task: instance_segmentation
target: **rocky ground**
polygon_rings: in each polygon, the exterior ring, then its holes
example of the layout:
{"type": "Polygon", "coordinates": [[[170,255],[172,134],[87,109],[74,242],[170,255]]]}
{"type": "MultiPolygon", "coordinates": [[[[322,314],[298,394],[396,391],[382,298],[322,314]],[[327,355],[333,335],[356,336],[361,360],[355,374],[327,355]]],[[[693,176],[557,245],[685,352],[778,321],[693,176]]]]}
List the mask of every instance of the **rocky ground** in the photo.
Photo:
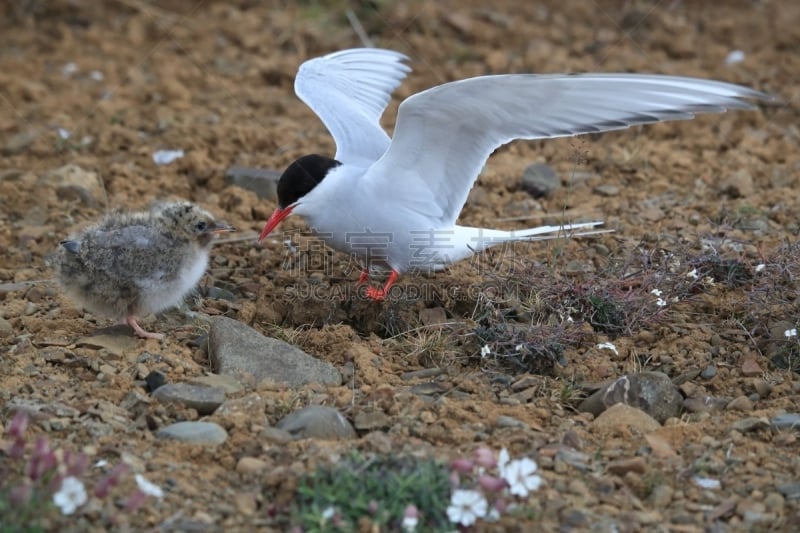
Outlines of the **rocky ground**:
{"type": "MultiPolygon", "coordinates": [[[[798,233],[800,161],[797,92],[800,63],[800,4],[785,1],[467,2],[275,2],[34,0],[2,5],[0,66],[0,332],[0,396],[5,429],[14,412],[26,411],[34,422],[29,432],[111,463],[123,460],[166,491],[133,515],[116,517],[118,529],[187,531],[284,530],[300,477],[358,451],[451,461],[481,446],[536,458],[545,484],[497,523],[477,527],[495,531],[792,531],[800,528],[798,360],[798,233]],[[259,178],[231,167],[281,169],[302,154],[335,150],[326,129],[292,92],[297,65],[310,57],[363,44],[361,32],[374,44],[409,54],[414,71],[398,91],[384,121],[390,130],[398,101],[431,85],[475,75],[512,72],[634,71],[697,76],[736,82],[780,96],[781,104],[595,136],[509,145],[493,155],[460,217],[464,224],[513,229],[560,221],[603,219],[615,233],[586,239],[518,245],[430,277],[407,276],[385,304],[345,298],[358,277],[347,257],[320,251],[300,220],[288,219],[281,228],[293,233],[291,247],[280,232],[259,247],[254,238],[275,205],[259,178]],[[140,208],[165,197],[197,201],[241,230],[215,247],[208,275],[184,308],[143,320],[145,327],[166,333],[166,341],[140,340],[73,306],[52,281],[44,259],[64,237],[112,207],[140,208]],[[159,150],[183,150],[183,156],[165,165],[153,161],[159,150]],[[531,193],[553,169],[558,177],[540,196],[531,193]],[[621,399],[639,409],[607,406],[621,399]]],[[[104,529],[110,518],[89,508],[49,528],[104,529]]]]}

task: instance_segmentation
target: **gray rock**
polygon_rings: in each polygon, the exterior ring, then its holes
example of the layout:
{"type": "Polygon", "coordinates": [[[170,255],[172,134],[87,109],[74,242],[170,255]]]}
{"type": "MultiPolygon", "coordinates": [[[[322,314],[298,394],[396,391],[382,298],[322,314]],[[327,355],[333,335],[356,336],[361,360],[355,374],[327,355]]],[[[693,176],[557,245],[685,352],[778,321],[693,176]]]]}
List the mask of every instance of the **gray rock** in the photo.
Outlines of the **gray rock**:
{"type": "Polygon", "coordinates": [[[227,169],[225,174],[226,180],[229,185],[234,185],[253,192],[260,198],[267,199],[273,201],[277,200],[277,182],[282,173],[280,171],[246,167],[233,166],[227,169]]]}
{"type": "Polygon", "coordinates": [[[328,385],[340,385],[342,380],[339,370],[328,363],[315,358],[295,347],[277,339],[265,337],[252,328],[238,321],[225,317],[213,317],[209,337],[209,353],[214,372],[228,375],[251,374],[259,381],[267,379],[276,382],[285,382],[290,386],[297,386],[307,383],[316,382],[328,385]]]}
{"type": "Polygon", "coordinates": [[[800,414],[796,413],[787,413],[779,415],[771,419],[770,424],[773,429],[780,430],[792,429],[800,431],[800,414]]]}
{"type": "Polygon", "coordinates": [[[716,397],[707,396],[703,397],[696,397],[684,399],[683,406],[686,411],[696,413],[705,413],[719,411],[725,408],[730,403],[732,399],[728,397],[716,397]]]}
{"type": "Polygon", "coordinates": [[[601,184],[594,188],[594,192],[600,196],[607,197],[611,197],[618,196],[620,190],[618,186],[611,184],[601,184]]]}
{"type": "Polygon", "coordinates": [[[542,163],[535,163],[528,166],[524,171],[522,179],[522,184],[523,188],[535,197],[544,197],[548,196],[561,186],[561,181],[557,174],[549,165],[542,163]]]}
{"type": "Polygon", "coordinates": [[[713,379],[717,374],[717,368],[713,365],[708,365],[701,371],[700,376],[702,379],[707,380],[713,379]]]}
{"type": "Polygon", "coordinates": [[[285,445],[293,440],[292,434],[287,431],[275,427],[269,426],[259,432],[259,437],[269,442],[280,445],[285,445]]]}
{"type": "Polygon", "coordinates": [[[496,420],[496,426],[499,428],[528,428],[527,424],[513,417],[505,415],[499,415],[496,420]]]}
{"type": "Polygon", "coordinates": [[[309,406],[284,417],[276,424],[277,428],[285,431],[297,438],[313,438],[329,440],[353,439],[357,436],[355,430],[347,419],[335,409],[323,406],[309,406]]]}
{"type": "Polygon", "coordinates": [[[800,499],[800,481],[796,481],[783,484],[777,487],[778,491],[787,499],[800,499]]]}
{"type": "Polygon", "coordinates": [[[170,384],[166,384],[156,389],[153,393],[153,397],[163,403],[178,403],[190,408],[194,409],[201,415],[208,415],[213,413],[225,400],[225,392],[222,388],[199,385],[195,385],[187,383],[174,383],[170,384]]]}
{"type": "Polygon", "coordinates": [[[641,373],[622,376],[611,384],[597,391],[581,403],[578,409],[584,412],[589,412],[597,416],[612,405],[622,403],[640,409],[661,423],[668,419],[679,415],[683,402],[683,398],[680,392],[667,375],[660,372],[641,372],[641,373]]]}
{"type": "Polygon", "coordinates": [[[769,423],[765,418],[757,417],[747,417],[749,418],[742,419],[735,422],[731,425],[731,429],[739,432],[744,433],[765,429],[769,427],[769,423]]]}
{"type": "Polygon", "coordinates": [[[590,458],[585,454],[580,452],[562,448],[557,451],[555,458],[581,471],[587,471],[589,468],[590,458]]]}
{"type": "Polygon", "coordinates": [[[155,434],[158,438],[175,440],[186,443],[202,445],[218,445],[224,443],[228,436],[227,432],[219,425],[211,422],[191,421],[185,421],[172,424],[161,429],[155,434]]]}

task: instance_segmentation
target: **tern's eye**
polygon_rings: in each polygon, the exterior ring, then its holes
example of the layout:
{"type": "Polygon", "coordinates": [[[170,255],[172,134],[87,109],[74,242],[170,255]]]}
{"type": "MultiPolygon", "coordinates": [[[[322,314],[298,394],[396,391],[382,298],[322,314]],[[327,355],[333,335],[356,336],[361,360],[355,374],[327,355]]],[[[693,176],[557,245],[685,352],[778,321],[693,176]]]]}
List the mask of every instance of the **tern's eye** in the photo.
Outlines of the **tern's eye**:
{"type": "Polygon", "coordinates": [[[206,221],[200,221],[195,224],[195,229],[200,232],[205,231],[208,227],[208,225],[206,221]]]}

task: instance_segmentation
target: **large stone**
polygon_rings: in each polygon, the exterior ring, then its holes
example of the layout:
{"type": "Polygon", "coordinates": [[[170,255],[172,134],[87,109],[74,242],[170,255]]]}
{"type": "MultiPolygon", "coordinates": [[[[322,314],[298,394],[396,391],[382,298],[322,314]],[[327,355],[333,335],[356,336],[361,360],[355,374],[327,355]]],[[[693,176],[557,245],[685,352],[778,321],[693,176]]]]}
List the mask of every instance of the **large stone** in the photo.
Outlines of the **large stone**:
{"type": "Polygon", "coordinates": [[[48,172],[42,176],[42,181],[55,188],[57,196],[61,199],[67,201],[79,201],[94,208],[101,205],[105,202],[105,189],[97,173],[93,171],[89,171],[73,164],[69,164],[48,172]]]}
{"type": "Polygon", "coordinates": [[[296,438],[313,438],[331,440],[352,439],[357,436],[355,431],[349,421],[338,410],[328,407],[315,405],[301,409],[286,416],[277,423],[276,427],[289,433],[296,438]]]}
{"type": "Polygon", "coordinates": [[[227,375],[252,374],[258,381],[269,380],[276,382],[284,382],[291,386],[297,386],[307,383],[316,382],[328,385],[340,385],[342,378],[335,366],[320,360],[285,342],[262,335],[252,328],[238,321],[225,317],[213,317],[209,337],[210,357],[214,372],[227,375]]]}
{"type": "Polygon", "coordinates": [[[207,415],[213,413],[225,400],[225,391],[217,387],[211,387],[186,383],[175,383],[171,384],[166,384],[156,389],[152,396],[163,403],[177,403],[196,410],[201,415],[207,415]]]}
{"type": "Polygon", "coordinates": [[[683,403],[683,397],[678,389],[666,374],[658,372],[643,372],[622,376],[609,385],[599,390],[582,402],[579,407],[579,411],[588,412],[598,415],[611,406],[616,404],[621,403],[640,409],[662,423],[669,418],[678,416],[683,403]]]}
{"type": "Polygon", "coordinates": [[[155,434],[158,438],[175,440],[186,443],[202,445],[218,445],[224,443],[228,436],[227,432],[219,425],[211,422],[191,421],[185,421],[172,424],[161,429],[155,434]]]}

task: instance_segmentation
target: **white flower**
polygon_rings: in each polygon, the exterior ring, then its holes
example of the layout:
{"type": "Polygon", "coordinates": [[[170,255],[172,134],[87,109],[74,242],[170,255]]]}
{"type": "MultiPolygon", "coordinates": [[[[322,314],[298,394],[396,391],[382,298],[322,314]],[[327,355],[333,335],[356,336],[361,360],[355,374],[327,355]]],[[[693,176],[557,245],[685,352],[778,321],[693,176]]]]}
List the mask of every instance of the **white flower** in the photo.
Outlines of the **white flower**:
{"type": "Polygon", "coordinates": [[[763,264],[758,264],[755,268],[755,272],[758,273],[762,271],[766,268],[766,265],[762,263],[763,264]]]}
{"type": "Polygon", "coordinates": [[[686,276],[691,278],[694,279],[698,279],[699,277],[699,273],[698,275],[697,270],[696,268],[688,272],[686,276]]]}
{"type": "Polygon", "coordinates": [[[145,494],[159,498],[163,498],[164,494],[162,489],[139,474],[135,474],[135,479],[139,489],[145,494]]]}
{"type": "Polygon", "coordinates": [[[515,347],[515,351],[518,352],[522,351],[522,350],[524,346],[523,344],[520,344],[515,347]]]}
{"type": "Polygon", "coordinates": [[[532,491],[537,491],[542,482],[542,478],[534,473],[539,469],[536,462],[526,457],[519,460],[513,461],[506,466],[501,473],[503,477],[509,484],[509,492],[514,495],[525,497],[532,491]]]}
{"type": "Polygon", "coordinates": [[[787,338],[796,337],[797,335],[797,329],[795,328],[791,328],[793,329],[789,329],[785,330],[784,334],[787,338]]]}
{"type": "Polygon", "coordinates": [[[488,508],[488,503],[484,496],[478,491],[458,489],[454,491],[451,497],[451,502],[447,509],[447,514],[450,521],[455,524],[459,524],[466,527],[473,525],[478,519],[486,516],[488,508]]]}
{"type": "Polygon", "coordinates": [[[497,464],[498,471],[503,478],[504,476],[504,471],[510,460],[510,456],[506,448],[502,448],[498,455],[497,464]]]}
{"type": "Polygon", "coordinates": [[[418,524],[418,517],[414,516],[409,516],[407,515],[403,518],[401,526],[403,530],[407,532],[411,532],[415,531],[418,524]]]}
{"type": "Polygon", "coordinates": [[[491,350],[489,346],[485,345],[481,348],[480,353],[482,358],[485,358],[491,354],[491,350]]]}
{"type": "Polygon", "coordinates": [[[660,297],[662,295],[662,291],[660,289],[656,288],[652,290],[651,289],[650,293],[660,297]]]}
{"type": "Polygon", "coordinates": [[[331,519],[335,516],[336,512],[335,508],[333,506],[329,506],[321,512],[321,517],[325,523],[326,522],[331,519]]]}
{"type": "Polygon", "coordinates": [[[62,514],[67,515],[71,515],[80,506],[86,503],[88,498],[84,485],[80,480],[73,476],[68,476],[62,480],[61,486],[58,492],[53,495],[53,501],[61,510],[62,514]]]}
{"type": "Polygon", "coordinates": [[[667,302],[663,299],[659,297],[656,301],[656,305],[660,307],[663,307],[667,305],[667,302]]]}
{"type": "Polygon", "coordinates": [[[613,343],[609,342],[605,342],[597,344],[597,349],[606,349],[612,351],[617,355],[619,355],[619,353],[616,347],[613,343]]]}

